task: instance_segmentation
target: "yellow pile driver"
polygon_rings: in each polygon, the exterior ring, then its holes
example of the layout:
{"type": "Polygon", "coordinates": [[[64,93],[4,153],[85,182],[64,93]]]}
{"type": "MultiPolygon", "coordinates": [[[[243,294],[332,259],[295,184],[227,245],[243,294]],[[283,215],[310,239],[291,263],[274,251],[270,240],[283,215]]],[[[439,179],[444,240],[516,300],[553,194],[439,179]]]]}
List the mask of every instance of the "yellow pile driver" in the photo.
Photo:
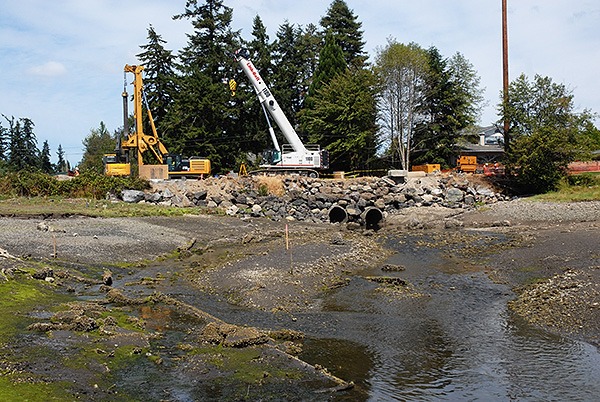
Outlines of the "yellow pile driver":
{"type": "Polygon", "coordinates": [[[165,179],[179,177],[202,177],[210,174],[211,167],[209,159],[196,157],[187,158],[177,154],[169,154],[166,148],[159,138],[150,109],[147,102],[143,87],[142,72],[145,68],[141,65],[125,65],[124,71],[123,110],[124,125],[123,130],[125,139],[118,138],[115,152],[111,154],[105,154],[103,158],[105,169],[105,174],[111,176],[126,176],[131,174],[130,152],[137,151],[136,155],[138,167],[139,176],[148,179],[165,179]],[[126,77],[128,73],[134,73],[134,92],[133,96],[134,108],[135,132],[129,134],[128,115],[128,94],[126,89],[127,83],[126,77]],[[145,104],[152,134],[145,134],[143,127],[143,104],[145,104]],[[143,157],[147,151],[151,151],[159,164],[145,164],[143,157]]]}

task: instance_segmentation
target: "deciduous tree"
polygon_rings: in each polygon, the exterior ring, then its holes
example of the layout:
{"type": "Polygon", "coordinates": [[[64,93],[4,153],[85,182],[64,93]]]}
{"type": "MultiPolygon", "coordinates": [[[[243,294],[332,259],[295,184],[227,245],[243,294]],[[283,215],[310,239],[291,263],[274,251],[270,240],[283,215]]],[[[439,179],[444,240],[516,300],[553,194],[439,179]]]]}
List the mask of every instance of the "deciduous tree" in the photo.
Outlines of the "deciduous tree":
{"type": "Polygon", "coordinates": [[[500,109],[508,114],[501,119],[507,118],[510,122],[510,131],[511,143],[507,155],[508,168],[514,183],[521,191],[529,193],[541,193],[556,189],[561,180],[567,175],[567,164],[584,155],[589,141],[593,115],[588,111],[577,113],[574,106],[572,91],[562,84],[554,83],[551,78],[536,75],[532,82],[523,74],[509,85],[508,103],[500,103],[500,109]]]}
{"type": "Polygon", "coordinates": [[[382,87],[379,106],[386,151],[390,158],[392,166],[399,164],[404,169],[409,169],[414,134],[416,126],[424,121],[425,117],[419,107],[426,101],[426,84],[430,71],[427,52],[415,43],[406,45],[390,39],[387,46],[377,53],[375,70],[381,82],[382,87]]]}

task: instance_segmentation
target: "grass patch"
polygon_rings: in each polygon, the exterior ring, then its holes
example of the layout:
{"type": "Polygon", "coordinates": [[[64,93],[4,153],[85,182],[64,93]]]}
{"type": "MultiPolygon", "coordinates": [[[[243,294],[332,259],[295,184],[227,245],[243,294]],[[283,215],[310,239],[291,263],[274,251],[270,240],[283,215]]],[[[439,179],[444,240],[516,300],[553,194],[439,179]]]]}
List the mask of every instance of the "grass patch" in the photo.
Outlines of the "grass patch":
{"type": "Polygon", "coordinates": [[[26,382],[20,382],[16,375],[2,375],[0,378],[0,400],[5,401],[73,401],[80,400],[72,396],[67,390],[70,385],[68,381],[49,383],[40,382],[36,383],[26,382]]]}
{"type": "Polygon", "coordinates": [[[531,197],[533,200],[555,202],[572,202],[593,201],[600,200],[600,173],[584,173],[582,174],[568,176],[566,180],[561,183],[558,190],[538,195],[531,197]]]}
{"type": "Polygon", "coordinates": [[[258,176],[256,185],[259,195],[264,196],[270,195],[281,196],[285,195],[285,190],[282,179],[281,177],[273,176],[258,176]]]}
{"type": "Polygon", "coordinates": [[[99,200],[75,198],[47,197],[37,197],[27,198],[22,197],[0,200],[0,216],[7,216],[66,215],[77,215],[93,217],[102,217],[106,218],[117,217],[165,216],[180,216],[192,214],[202,214],[202,208],[188,208],[168,207],[150,204],[132,204],[121,202],[112,202],[104,200],[99,200]]]}
{"type": "Polygon", "coordinates": [[[531,197],[531,199],[537,201],[560,202],[572,202],[595,201],[600,200],[600,186],[596,186],[592,187],[569,187],[556,191],[538,195],[531,197]]]}
{"type": "Polygon", "coordinates": [[[279,367],[271,361],[262,358],[262,348],[249,347],[240,349],[236,348],[228,348],[221,346],[197,347],[190,353],[196,355],[202,355],[207,363],[212,365],[222,371],[230,373],[230,378],[248,384],[262,383],[266,379],[302,379],[303,373],[296,369],[279,367]]]}
{"type": "MultiPolygon", "coordinates": [[[[17,277],[9,280],[0,282],[0,341],[8,343],[15,336],[26,331],[27,326],[37,320],[29,315],[40,306],[47,310],[60,303],[71,299],[67,296],[56,294],[50,285],[45,282],[17,277]]],[[[76,399],[68,392],[69,385],[67,382],[54,382],[50,383],[40,380],[28,373],[6,371],[0,370],[0,400],[5,401],[68,401],[76,399]]],[[[8,348],[5,343],[2,348],[8,348]]]]}

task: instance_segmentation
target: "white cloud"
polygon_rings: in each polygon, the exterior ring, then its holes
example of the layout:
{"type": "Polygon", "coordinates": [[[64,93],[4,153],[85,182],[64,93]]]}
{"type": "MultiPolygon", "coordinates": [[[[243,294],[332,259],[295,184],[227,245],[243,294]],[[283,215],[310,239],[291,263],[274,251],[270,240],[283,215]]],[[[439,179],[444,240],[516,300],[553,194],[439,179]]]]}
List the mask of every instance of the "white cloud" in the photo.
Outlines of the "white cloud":
{"type": "Polygon", "coordinates": [[[52,77],[59,76],[63,75],[67,73],[67,69],[62,63],[54,61],[50,61],[43,64],[29,68],[28,71],[31,74],[39,76],[48,77],[52,77]]]}

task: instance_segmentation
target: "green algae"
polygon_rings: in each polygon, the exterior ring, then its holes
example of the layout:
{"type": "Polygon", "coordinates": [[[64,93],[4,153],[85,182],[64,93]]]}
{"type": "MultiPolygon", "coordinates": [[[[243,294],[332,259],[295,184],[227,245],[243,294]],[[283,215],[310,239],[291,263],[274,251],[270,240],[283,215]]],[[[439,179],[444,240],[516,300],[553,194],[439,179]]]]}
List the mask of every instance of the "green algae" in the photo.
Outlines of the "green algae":
{"type": "Polygon", "coordinates": [[[51,285],[43,281],[21,278],[17,277],[6,281],[0,282],[0,339],[6,340],[14,336],[25,329],[35,320],[32,315],[36,311],[42,309],[47,310],[49,307],[70,299],[70,297],[56,293],[51,285]]]}

